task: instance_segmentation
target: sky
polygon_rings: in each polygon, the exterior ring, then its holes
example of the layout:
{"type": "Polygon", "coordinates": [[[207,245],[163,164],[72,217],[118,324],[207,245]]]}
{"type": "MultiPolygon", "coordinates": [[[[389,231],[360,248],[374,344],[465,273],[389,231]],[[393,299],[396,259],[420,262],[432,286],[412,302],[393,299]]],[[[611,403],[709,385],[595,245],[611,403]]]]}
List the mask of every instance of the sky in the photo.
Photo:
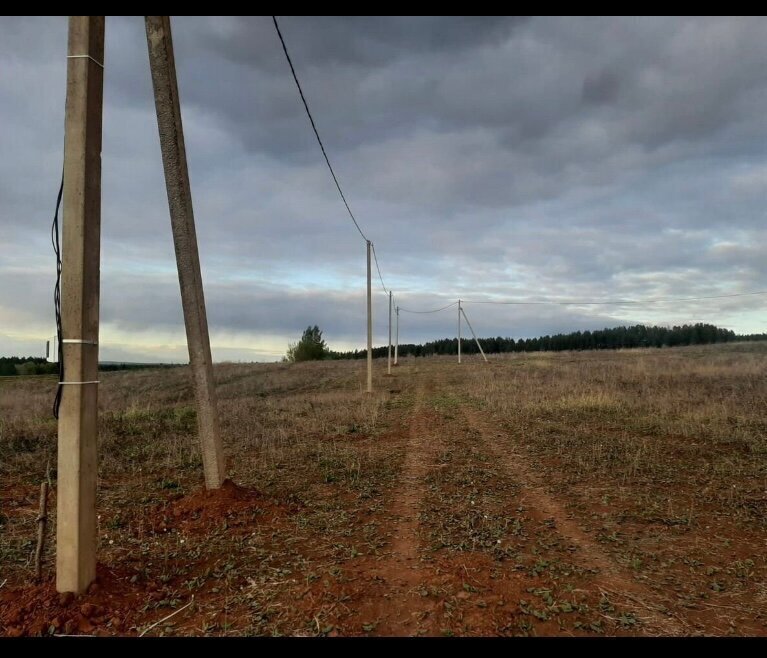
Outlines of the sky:
{"type": "MultiPolygon", "coordinates": [[[[376,248],[385,284],[402,308],[428,311],[462,298],[473,327],[482,336],[523,337],[636,323],[674,324],[709,322],[743,333],[765,332],[765,295],[646,305],[472,305],[471,300],[644,300],[736,294],[767,290],[765,208],[767,185],[767,20],[759,18],[568,18],[288,17],[277,18],[326,149],[355,216],[376,248]]],[[[331,349],[345,350],[365,347],[365,244],[345,210],[316,142],[270,17],[172,17],[172,26],[187,153],[213,354],[216,361],[278,360],[308,325],[318,325],[331,349]]],[[[142,17],[106,18],[102,169],[100,359],[120,361],[187,361],[186,343],[142,17]]],[[[0,355],[42,355],[55,330],[52,301],[55,271],[49,232],[62,170],[67,36],[66,17],[0,17],[0,355]]],[[[400,342],[418,342],[457,335],[456,307],[436,314],[400,313],[400,342]]],[[[374,345],[387,342],[388,298],[376,276],[374,292],[374,345]]]]}

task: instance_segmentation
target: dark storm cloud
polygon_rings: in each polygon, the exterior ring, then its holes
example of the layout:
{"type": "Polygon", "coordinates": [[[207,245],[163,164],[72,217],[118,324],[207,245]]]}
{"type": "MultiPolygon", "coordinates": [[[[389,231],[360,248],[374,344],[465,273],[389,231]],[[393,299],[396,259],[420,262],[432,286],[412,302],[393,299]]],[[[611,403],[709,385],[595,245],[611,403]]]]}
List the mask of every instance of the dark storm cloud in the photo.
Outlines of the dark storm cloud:
{"type": "MultiPolygon", "coordinates": [[[[376,244],[387,285],[393,287],[402,305],[439,306],[457,297],[572,298],[636,298],[701,295],[766,289],[764,203],[767,192],[767,100],[765,18],[373,18],[288,16],[279,21],[320,130],[355,214],[376,244]]],[[[177,17],[173,25],[188,156],[212,337],[229,356],[237,341],[268,335],[292,339],[306,324],[318,323],[337,341],[361,346],[364,335],[364,247],[332,185],[269,17],[177,17]]],[[[130,345],[131,335],[184,336],[142,20],[133,16],[107,19],[103,165],[102,252],[102,317],[106,330],[121,334],[114,353],[148,353],[130,345]]],[[[51,328],[52,259],[48,231],[61,170],[65,81],[66,19],[6,17],[0,20],[0,320],[0,351],[11,349],[1,336],[46,336],[51,328]]],[[[699,317],[755,332],[759,297],[651,309],[575,307],[475,307],[470,311],[480,333],[521,336],[645,319],[674,322],[699,317]]],[[[409,341],[454,334],[455,317],[439,314],[409,318],[404,328],[409,341]]],[[[376,298],[376,340],[385,339],[386,298],[376,298]]]]}
{"type": "Polygon", "coordinates": [[[583,83],[583,88],[582,95],[584,102],[591,104],[597,104],[609,103],[616,99],[620,83],[619,78],[608,70],[605,70],[595,75],[587,75],[583,83]]]}
{"type": "MultiPolygon", "coordinates": [[[[290,49],[314,65],[341,64],[356,67],[377,67],[416,53],[437,54],[448,51],[454,52],[503,41],[516,27],[529,20],[524,17],[484,17],[480,16],[458,17],[378,17],[359,16],[355,17],[279,17],[284,34],[296,45],[290,49]]],[[[227,59],[248,66],[256,62],[268,62],[283,61],[280,53],[276,55],[270,44],[275,37],[271,20],[260,17],[223,17],[212,20],[212,24],[197,32],[199,40],[227,59]]]]}

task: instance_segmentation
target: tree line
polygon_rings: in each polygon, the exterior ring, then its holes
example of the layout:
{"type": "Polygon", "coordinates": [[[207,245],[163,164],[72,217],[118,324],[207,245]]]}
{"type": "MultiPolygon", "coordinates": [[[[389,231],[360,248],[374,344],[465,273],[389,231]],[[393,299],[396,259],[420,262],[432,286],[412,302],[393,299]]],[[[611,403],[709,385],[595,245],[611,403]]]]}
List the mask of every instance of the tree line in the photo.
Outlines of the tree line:
{"type": "MultiPolygon", "coordinates": [[[[58,362],[49,362],[43,357],[0,357],[0,376],[35,375],[58,374],[58,362]]],[[[182,364],[152,364],[130,363],[98,363],[98,371],[105,371],[132,370],[150,368],[161,368],[174,367],[182,364]]]]}
{"type": "MultiPolygon", "coordinates": [[[[719,343],[767,340],[767,334],[736,335],[734,331],[703,323],[675,326],[671,328],[645,325],[623,326],[591,331],[578,331],[517,340],[508,337],[480,338],[479,342],[486,353],[493,353],[613,349],[647,347],[667,347],[719,343]]],[[[299,341],[290,345],[284,360],[290,362],[329,359],[361,359],[367,357],[366,349],[341,352],[329,350],[323,338],[321,330],[315,325],[307,327],[299,341]]],[[[58,372],[58,365],[40,357],[0,357],[0,376],[52,374],[58,372]]],[[[457,355],[458,338],[445,338],[420,344],[398,344],[398,354],[403,357],[410,356],[457,355]]],[[[147,364],[101,363],[98,370],[117,370],[153,367],[171,367],[171,364],[147,364]]],[[[463,338],[461,348],[463,354],[477,354],[479,350],[474,340],[463,338]]],[[[373,347],[373,357],[378,358],[387,356],[388,346],[373,347]]]]}
{"type": "MultiPolygon", "coordinates": [[[[747,341],[767,340],[767,334],[736,335],[734,331],[703,323],[675,326],[671,328],[645,325],[623,326],[591,331],[578,331],[517,340],[508,337],[480,338],[479,342],[486,353],[493,353],[613,349],[647,347],[657,348],[678,346],[747,341]]],[[[399,344],[398,350],[399,356],[457,355],[458,338],[445,338],[420,344],[399,344]]],[[[367,351],[363,349],[344,352],[329,352],[326,358],[347,359],[360,359],[366,357],[367,351]]],[[[475,340],[463,338],[461,346],[462,354],[479,354],[475,340]]],[[[373,357],[385,357],[388,352],[388,346],[373,348],[373,357]]]]}
{"type": "Polygon", "coordinates": [[[37,357],[0,357],[0,376],[30,375],[47,374],[58,373],[58,363],[49,363],[45,358],[37,357]]]}

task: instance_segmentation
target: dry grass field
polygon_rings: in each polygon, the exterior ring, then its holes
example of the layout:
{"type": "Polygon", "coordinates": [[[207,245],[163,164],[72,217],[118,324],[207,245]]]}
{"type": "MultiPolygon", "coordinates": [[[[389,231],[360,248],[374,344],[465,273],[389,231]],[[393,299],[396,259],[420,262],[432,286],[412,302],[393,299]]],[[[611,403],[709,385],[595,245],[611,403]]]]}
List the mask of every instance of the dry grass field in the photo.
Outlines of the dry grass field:
{"type": "Polygon", "coordinates": [[[767,344],[738,344],[670,349],[495,356],[487,366],[472,356],[459,366],[453,358],[406,359],[387,378],[384,362],[376,362],[376,394],[363,393],[365,362],[244,365],[224,364],[216,367],[221,418],[232,482],[216,493],[204,492],[188,369],[103,373],[100,390],[99,577],[89,593],[72,600],[54,594],[52,541],[48,544],[43,583],[32,582],[39,486],[49,461],[55,466],[56,425],[49,412],[56,380],[47,378],[0,380],[0,634],[216,635],[767,635],[767,344]]]}

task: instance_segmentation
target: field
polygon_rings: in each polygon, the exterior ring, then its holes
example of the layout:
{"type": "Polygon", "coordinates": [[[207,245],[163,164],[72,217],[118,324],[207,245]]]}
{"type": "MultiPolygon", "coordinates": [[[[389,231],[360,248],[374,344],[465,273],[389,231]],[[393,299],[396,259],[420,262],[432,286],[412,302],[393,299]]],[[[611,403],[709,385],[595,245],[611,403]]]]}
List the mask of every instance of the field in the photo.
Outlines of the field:
{"type": "MultiPolygon", "coordinates": [[[[188,369],[103,373],[100,390],[99,577],[89,593],[75,599],[55,595],[53,541],[47,547],[43,583],[32,582],[39,488],[49,460],[54,467],[56,426],[49,412],[55,383],[50,377],[0,380],[0,634],[213,635],[537,635],[767,635],[767,344],[736,344],[655,350],[518,354],[492,357],[487,366],[473,356],[460,365],[452,358],[405,359],[387,378],[385,361],[375,361],[376,393],[364,394],[364,361],[216,366],[219,405],[232,482],[216,493],[204,492],[188,369]]],[[[55,511],[55,486],[49,503],[55,511]]]]}

